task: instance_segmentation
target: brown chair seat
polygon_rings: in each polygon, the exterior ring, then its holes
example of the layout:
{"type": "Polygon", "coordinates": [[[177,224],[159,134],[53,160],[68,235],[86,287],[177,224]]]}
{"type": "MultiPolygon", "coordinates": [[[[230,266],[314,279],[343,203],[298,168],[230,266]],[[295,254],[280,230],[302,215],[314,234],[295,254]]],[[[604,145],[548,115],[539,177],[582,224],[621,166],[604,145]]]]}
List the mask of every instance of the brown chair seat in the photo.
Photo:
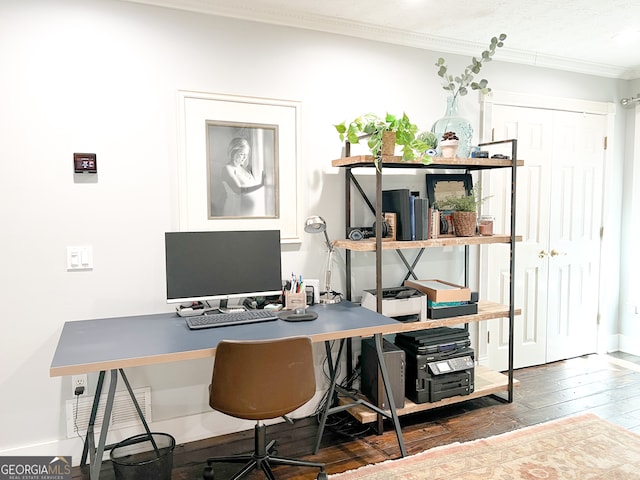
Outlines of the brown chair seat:
{"type": "Polygon", "coordinates": [[[270,464],[284,464],[320,468],[318,479],[327,479],[323,464],[279,457],[270,454],[276,441],[266,442],[266,426],[261,422],[287,415],[305,404],[314,396],[316,388],[314,359],[311,340],[307,337],[293,337],[285,339],[248,341],[221,341],[216,350],[209,400],[212,409],[237,418],[256,421],[254,438],[255,442],[254,452],[248,455],[235,455],[209,458],[203,476],[204,480],[213,479],[213,464],[217,462],[247,463],[232,479],[237,480],[256,468],[261,468],[269,480],[274,478],[270,464]]]}

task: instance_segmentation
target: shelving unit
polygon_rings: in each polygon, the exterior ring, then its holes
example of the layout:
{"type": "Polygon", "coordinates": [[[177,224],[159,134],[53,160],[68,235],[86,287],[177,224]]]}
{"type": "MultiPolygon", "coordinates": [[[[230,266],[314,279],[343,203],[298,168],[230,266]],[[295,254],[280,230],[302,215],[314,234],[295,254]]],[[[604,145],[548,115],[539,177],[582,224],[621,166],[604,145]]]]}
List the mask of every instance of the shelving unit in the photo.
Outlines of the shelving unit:
{"type": "MultiPolygon", "coordinates": [[[[404,407],[396,410],[398,416],[406,415],[436,408],[469,400],[503,392],[507,387],[507,377],[500,373],[481,366],[475,366],[475,387],[474,392],[464,396],[456,396],[443,399],[437,402],[417,404],[406,398],[404,407]]],[[[360,405],[353,407],[349,410],[350,414],[362,423],[372,423],[378,420],[378,414],[360,405]]]]}
{"type": "MultiPolygon", "coordinates": [[[[465,246],[465,284],[468,285],[469,257],[469,247],[475,245],[510,244],[510,297],[509,306],[485,301],[479,302],[478,314],[401,324],[397,331],[412,331],[451,325],[459,325],[499,318],[509,318],[508,371],[504,374],[477,365],[475,369],[476,383],[474,392],[470,395],[451,397],[432,403],[416,404],[407,400],[404,408],[396,409],[399,416],[484,396],[507,392],[507,398],[497,397],[510,403],[513,399],[513,389],[517,382],[513,377],[514,316],[521,313],[514,308],[514,254],[516,242],[523,239],[515,235],[516,201],[516,177],[517,167],[523,165],[523,161],[517,159],[517,140],[508,140],[500,142],[491,142],[480,145],[487,147],[511,143],[510,159],[479,158],[455,159],[434,158],[432,163],[425,165],[418,161],[407,162],[398,156],[383,156],[377,169],[372,156],[349,156],[350,144],[346,145],[346,157],[332,161],[332,166],[344,168],[345,174],[345,232],[351,228],[352,192],[355,187],[374,215],[377,226],[382,224],[382,186],[383,170],[391,168],[429,169],[433,170],[452,169],[468,173],[481,170],[503,168],[511,168],[511,214],[510,233],[469,237],[442,236],[436,239],[416,241],[388,241],[381,238],[381,229],[377,229],[375,238],[360,241],[344,240],[334,241],[334,246],[346,250],[346,280],[345,289],[347,299],[352,300],[351,269],[351,254],[361,252],[375,252],[377,312],[382,312],[382,251],[395,250],[407,268],[407,277],[413,273],[413,269],[426,249],[438,247],[465,246]],[[375,200],[370,202],[352,170],[358,168],[374,168],[376,176],[375,200]],[[411,249],[418,250],[412,264],[407,260],[403,252],[411,249]]],[[[350,411],[360,422],[367,423],[381,419],[377,413],[356,405],[350,411]]],[[[352,358],[349,351],[347,358],[352,358]]]]}

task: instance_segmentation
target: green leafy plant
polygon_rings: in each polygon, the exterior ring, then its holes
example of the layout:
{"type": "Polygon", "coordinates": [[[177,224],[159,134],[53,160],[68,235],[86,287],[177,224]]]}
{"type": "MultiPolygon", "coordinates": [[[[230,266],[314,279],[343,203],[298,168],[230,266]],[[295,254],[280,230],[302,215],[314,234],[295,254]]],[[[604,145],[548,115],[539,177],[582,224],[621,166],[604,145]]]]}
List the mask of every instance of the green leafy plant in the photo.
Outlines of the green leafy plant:
{"type": "Polygon", "coordinates": [[[432,162],[432,156],[426,152],[433,148],[431,137],[426,132],[418,134],[419,128],[412,123],[406,113],[400,117],[387,113],[384,119],[374,114],[370,113],[358,117],[349,123],[343,122],[334,126],[339,135],[341,141],[347,140],[352,144],[358,144],[360,140],[366,138],[368,147],[375,159],[376,166],[378,166],[381,156],[383,133],[388,132],[396,133],[396,144],[402,146],[402,157],[404,161],[409,161],[419,159],[425,164],[432,162]]]}
{"type": "Polygon", "coordinates": [[[473,57],[471,64],[466,67],[462,75],[458,76],[454,76],[448,73],[448,67],[444,58],[439,58],[435,65],[438,69],[438,76],[444,79],[443,88],[451,93],[453,97],[464,96],[471,90],[479,90],[484,94],[488,94],[491,90],[488,86],[488,82],[485,78],[477,82],[473,81],[475,75],[479,74],[483,64],[490,61],[495,53],[496,49],[502,47],[507,36],[504,32],[497,37],[492,38],[488,49],[482,52],[480,59],[473,57]]]}
{"type": "Polygon", "coordinates": [[[432,132],[428,131],[429,132],[422,132],[418,134],[417,139],[422,142],[423,142],[428,146],[430,150],[435,150],[438,144],[438,140],[436,135],[432,132]]]}
{"type": "Polygon", "coordinates": [[[482,198],[480,188],[475,184],[468,195],[458,196],[449,196],[436,203],[439,210],[449,210],[463,212],[477,212],[478,206],[491,197],[486,197],[482,198]]]}

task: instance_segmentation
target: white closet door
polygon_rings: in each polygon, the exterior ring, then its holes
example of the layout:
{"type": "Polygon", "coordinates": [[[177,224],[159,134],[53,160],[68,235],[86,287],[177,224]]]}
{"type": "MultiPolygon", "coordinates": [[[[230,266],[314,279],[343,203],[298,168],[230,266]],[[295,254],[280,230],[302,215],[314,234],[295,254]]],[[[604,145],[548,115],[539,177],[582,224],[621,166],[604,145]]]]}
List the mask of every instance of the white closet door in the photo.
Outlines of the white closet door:
{"type": "MultiPolygon", "coordinates": [[[[515,306],[523,311],[516,318],[514,333],[514,367],[519,368],[595,352],[597,344],[598,289],[600,254],[600,237],[604,149],[603,142],[606,130],[606,116],[535,108],[495,105],[492,111],[492,124],[495,139],[518,138],[518,156],[526,164],[517,171],[517,206],[516,233],[524,238],[516,246],[515,306]]],[[[509,267],[506,246],[490,246],[482,257],[488,272],[488,298],[508,303],[509,267]]],[[[503,192],[509,192],[510,172],[492,171],[485,174],[485,193],[492,195],[489,207],[503,223],[497,228],[508,232],[509,199],[503,192]]],[[[500,319],[488,323],[487,365],[495,370],[507,369],[508,319],[500,319]]]]}
{"type": "MultiPolygon", "coordinates": [[[[517,170],[516,234],[522,236],[522,241],[516,244],[515,306],[523,311],[515,320],[514,367],[544,363],[546,347],[546,301],[548,262],[538,255],[547,249],[549,232],[550,189],[552,136],[552,112],[546,110],[494,105],[492,122],[495,140],[516,138],[518,142],[518,157],[525,160],[524,165],[517,170]]],[[[488,173],[484,180],[483,193],[491,195],[486,206],[490,212],[496,212],[497,231],[509,232],[510,212],[511,170],[496,170],[488,173]]],[[[508,245],[486,247],[486,267],[488,271],[488,299],[496,299],[505,304],[509,304],[509,264],[508,245]]],[[[508,319],[500,319],[488,323],[489,337],[488,356],[491,368],[502,370],[507,369],[508,319]]]]}
{"type": "Polygon", "coordinates": [[[602,213],[602,205],[605,121],[602,115],[554,112],[554,140],[551,185],[551,201],[548,255],[549,267],[547,321],[547,350],[546,363],[595,352],[597,348],[598,287],[600,270],[600,236],[602,213]]]}

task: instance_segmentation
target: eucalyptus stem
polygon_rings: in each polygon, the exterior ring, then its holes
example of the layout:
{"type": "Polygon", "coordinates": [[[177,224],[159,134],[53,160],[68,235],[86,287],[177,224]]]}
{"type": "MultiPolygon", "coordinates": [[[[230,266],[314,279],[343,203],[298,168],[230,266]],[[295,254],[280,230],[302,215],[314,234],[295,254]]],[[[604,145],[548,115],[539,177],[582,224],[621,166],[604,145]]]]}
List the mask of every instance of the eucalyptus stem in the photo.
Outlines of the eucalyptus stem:
{"type": "Polygon", "coordinates": [[[488,94],[491,90],[488,86],[488,82],[485,78],[477,82],[473,81],[475,75],[479,73],[484,63],[490,62],[497,49],[503,46],[507,35],[503,33],[497,37],[493,37],[487,50],[482,52],[480,59],[473,57],[471,64],[466,67],[462,75],[458,76],[454,76],[448,72],[448,66],[444,58],[439,58],[435,65],[438,69],[438,76],[444,80],[443,85],[443,89],[448,91],[455,97],[468,95],[469,89],[474,90],[479,90],[484,94],[488,94]]]}

